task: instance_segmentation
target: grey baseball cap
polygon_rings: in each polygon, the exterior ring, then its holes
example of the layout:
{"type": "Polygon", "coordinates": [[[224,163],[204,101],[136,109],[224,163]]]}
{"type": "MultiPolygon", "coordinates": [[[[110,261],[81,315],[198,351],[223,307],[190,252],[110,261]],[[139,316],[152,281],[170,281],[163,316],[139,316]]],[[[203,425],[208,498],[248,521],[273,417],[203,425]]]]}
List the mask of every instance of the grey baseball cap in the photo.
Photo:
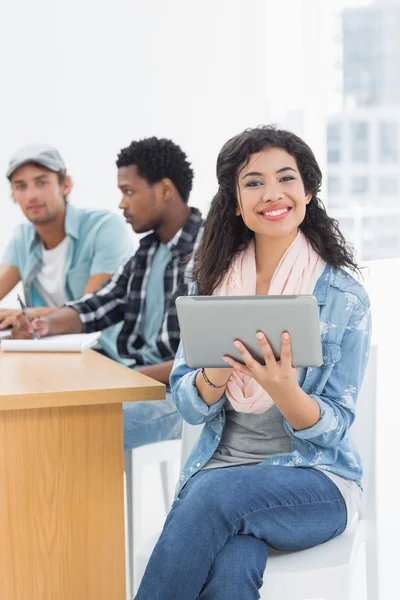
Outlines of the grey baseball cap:
{"type": "Polygon", "coordinates": [[[30,163],[35,163],[41,165],[54,172],[60,172],[67,171],[64,162],[59,153],[54,147],[43,144],[38,144],[36,145],[28,145],[21,148],[14,153],[10,160],[6,174],[7,178],[10,179],[15,170],[24,165],[30,163]]]}

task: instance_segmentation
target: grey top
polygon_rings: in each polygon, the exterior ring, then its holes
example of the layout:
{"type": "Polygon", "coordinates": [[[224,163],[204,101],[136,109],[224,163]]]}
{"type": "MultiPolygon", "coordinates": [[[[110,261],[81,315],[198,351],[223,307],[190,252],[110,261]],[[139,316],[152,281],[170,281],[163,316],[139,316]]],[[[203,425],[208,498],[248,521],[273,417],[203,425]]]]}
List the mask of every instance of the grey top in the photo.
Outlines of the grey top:
{"type": "MultiPolygon", "coordinates": [[[[235,411],[227,399],[225,406],[226,414],[226,422],[220,443],[210,460],[206,464],[202,469],[209,469],[250,464],[256,464],[267,458],[291,452],[291,441],[283,426],[283,416],[275,405],[262,414],[242,413],[235,411]]],[[[347,512],[347,528],[351,524],[361,506],[362,493],[361,488],[354,481],[350,481],[317,467],[337,486],[345,501],[347,512]]]]}
{"type": "Polygon", "coordinates": [[[226,422],[220,443],[214,454],[204,467],[204,469],[247,464],[256,464],[267,458],[274,456],[291,452],[291,441],[283,426],[283,416],[275,405],[263,414],[253,414],[236,412],[228,400],[225,405],[226,417],[226,422]]]}

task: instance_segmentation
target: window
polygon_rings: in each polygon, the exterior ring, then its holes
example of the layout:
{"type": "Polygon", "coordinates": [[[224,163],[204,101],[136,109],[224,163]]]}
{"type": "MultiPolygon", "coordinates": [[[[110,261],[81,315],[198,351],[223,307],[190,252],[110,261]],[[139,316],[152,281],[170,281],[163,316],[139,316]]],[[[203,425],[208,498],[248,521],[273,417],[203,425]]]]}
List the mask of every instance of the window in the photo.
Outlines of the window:
{"type": "Polygon", "coordinates": [[[394,196],[398,194],[398,178],[391,176],[387,176],[379,178],[379,194],[386,196],[394,196]]]}
{"type": "Polygon", "coordinates": [[[333,195],[337,195],[341,193],[341,182],[340,177],[336,176],[328,176],[327,184],[328,190],[328,194],[329,196],[333,195]]]}
{"type": "Polygon", "coordinates": [[[390,122],[388,121],[379,123],[379,159],[381,163],[393,163],[398,161],[398,126],[397,122],[390,122]]]}
{"type": "Polygon", "coordinates": [[[341,158],[341,124],[337,122],[333,122],[328,124],[327,131],[327,160],[328,164],[336,164],[340,162],[341,158]]]}
{"type": "Polygon", "coordinates": [[[338,220],[340,230],[345,239],[349,243],[354,244],[356,236],[356,221],[352,218],[344,217],[334,214],[329,215],[332,216],[338,220]]]}
{"type": "Polygon", "coordinates": [[[351,155],[351,160],[355,163],[366,163],[369,159],[369,123],[360,121],[359,122],[350,122],[350,133],[351,155]]]}
{"type": "Polygon", "coordinates": [[[353,177],[351,180],[351,192],[355,194],[365,194],[368,192],[369,188],[369,182],[367,177],[353,177]]]}
{"type": "Polygon", "coordinates": [[[363,256],[365,260],[369,260],[381,258],[398,257],[400,254],[400,238],[398,234],[400,226],[400,215],[388,215],[386,216],[377,216],[365,218],[363,225],[363,236],[364,240],[363,251],[363,256]]]}

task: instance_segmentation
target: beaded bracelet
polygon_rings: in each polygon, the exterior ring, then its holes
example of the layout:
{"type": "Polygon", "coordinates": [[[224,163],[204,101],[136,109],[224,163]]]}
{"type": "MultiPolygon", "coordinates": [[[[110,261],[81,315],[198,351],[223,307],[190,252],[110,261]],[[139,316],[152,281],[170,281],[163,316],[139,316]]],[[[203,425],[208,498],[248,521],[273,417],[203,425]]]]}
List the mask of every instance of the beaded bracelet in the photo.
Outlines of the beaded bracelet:
{"type": "Polygon", "coordinates": [[[201,371],[203,378],[207,385],[215,389],[219,389],[225,387],[227,384],[229,380],[224,384],[222,385],[216,385],[211,382],[208,378],[205,372],[205,369],[203,368],[202,367],[201,371]]]}

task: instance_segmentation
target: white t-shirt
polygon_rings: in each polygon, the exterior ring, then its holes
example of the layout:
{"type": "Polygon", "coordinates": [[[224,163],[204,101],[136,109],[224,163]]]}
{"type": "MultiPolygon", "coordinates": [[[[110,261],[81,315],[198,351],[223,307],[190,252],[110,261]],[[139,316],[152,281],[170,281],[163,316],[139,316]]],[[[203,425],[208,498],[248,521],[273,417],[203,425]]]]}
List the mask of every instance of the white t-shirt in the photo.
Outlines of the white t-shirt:
{"type": "Polygon", "coordinates": [[[358,514],[361,507],[362,497],[362,490],[355,481],[348,480],[322,469],[318,469],[328,476],[338,488],[344,499],[347,511],[347,523],[346,528],[350,527],[354,519],[359,516],[358,514]]]}
{"type": "Polygon", "coordinates": [[[52,249],[46,250],[42,243],[42,256],[43,266],[36,278],[35,285],[39,293],[46,305],[52,307],[61,306],[69,301],[65,289],[65,267],[66,257],[71,240],[67,235],[59,245],[52,249]]]}

